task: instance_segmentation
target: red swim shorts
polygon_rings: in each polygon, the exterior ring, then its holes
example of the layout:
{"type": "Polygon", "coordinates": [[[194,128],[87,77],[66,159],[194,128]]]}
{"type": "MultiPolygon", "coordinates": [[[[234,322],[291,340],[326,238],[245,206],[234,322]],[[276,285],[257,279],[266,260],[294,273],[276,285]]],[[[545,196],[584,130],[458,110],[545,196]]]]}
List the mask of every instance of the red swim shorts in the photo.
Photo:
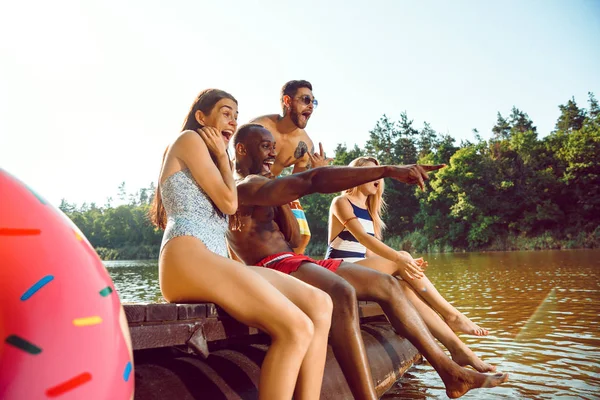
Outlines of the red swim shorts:
{"type": "Polygon", "coordinates": [[[302,263],[309,262],[319,265],[333,272],[335,272],[343,261],[344,260],[338,259],[315,260],[307,256],[298,254],[291,252],[280,253],[274,254],[263,259],[256,264],[259,266],[269,268],[288,274],[295,272],[299,268],[302,263]]]}

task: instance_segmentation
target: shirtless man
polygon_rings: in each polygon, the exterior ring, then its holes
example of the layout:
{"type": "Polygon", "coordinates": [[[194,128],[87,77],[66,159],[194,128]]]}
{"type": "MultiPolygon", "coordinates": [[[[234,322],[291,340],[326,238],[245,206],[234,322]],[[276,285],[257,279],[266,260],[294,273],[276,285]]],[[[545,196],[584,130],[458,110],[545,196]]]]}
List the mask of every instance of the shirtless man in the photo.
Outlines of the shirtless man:
{"type": "MultiPolygon", "coordinates": [[[[227,236],[232,252],[246,264],[268,267],[287,273],[328,293],[333,300],[333,313],[330,343],[355,398],[360,399],[377,399],[376,394],[360,331],[357,300],[371,300],[379,303],[395,330],[409,340],[427,359],[436,370],[445,384],[447,395],[452,398],[460,397],[473,388],[498,386],[509,378],[506,374],[489,375],[463,368],[450,359],[437,344],[417,312],[404,295],[399,282],[394,277],[360,265],[334,260],[317,261],[292,252],[294,233],[298,228],[287,204],[291,201],[311,193],[332,193],[385,177],[390,177],[406,183],[417,184],[422,188],[428,172],[443,166],[392,166],[360,167],[360,173],[353,167],[322,167],[273,180],[270,169],[276,157],[274,137],[268,130],[258,124],[249,124],[240,128],[234,138],[238,196],[238,211],[232,218],[227,236]]],[[[412,271],[417,278],[422,271],[412,271]]]]}
{"type": "MultiPolygon", "coordinates": [[[[293,80],[286,83],[282,88],[281,95],[282,115],[274,114],[259,117],[250,122],[259,124],[267,128],[273,135],[278,146],[278,153],[270,172],[275,176],[280,175],[283,169],[293,165],[293,173],[303,172],[309,169],[327,165],[333,160],[325,157],[321,143],[319,143],[320,152],[316,154],[313,142],[304,129],[318,103],[313,95],[311,82],[303,80],[293,80]]],[[[299,224],[301,237],[300,244],[293,250],[302,255],[310,239],[310,230],[303,210],[299,202],[296,198],[290,205],[299,224]]]]}

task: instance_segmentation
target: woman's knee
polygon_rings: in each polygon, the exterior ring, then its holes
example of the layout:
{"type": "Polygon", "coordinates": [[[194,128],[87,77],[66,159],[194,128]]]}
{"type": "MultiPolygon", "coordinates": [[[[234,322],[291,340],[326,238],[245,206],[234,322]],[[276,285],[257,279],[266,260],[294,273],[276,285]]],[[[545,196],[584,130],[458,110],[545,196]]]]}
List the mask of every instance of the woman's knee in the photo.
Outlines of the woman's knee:
{"type": "Polygon", "coordinates": [[[314,335],[314,325],[310,317],[298,308],[296,308],[282,315],[280,314],[278,319],[275,321],[271,321],[268,333],[271,335],[274,340],[280,340],[302,346],[307,348],[314,335]]]}
{"type": "Polygon", "coordinates": [[[329,326],[331,322],[333,303],[329,294],[317,288],[312,288],[307,295],[306,301],[310,306],[310,310],[307,310],[307,314],[313,322],[315,328],[318,327],[329,326]]]}

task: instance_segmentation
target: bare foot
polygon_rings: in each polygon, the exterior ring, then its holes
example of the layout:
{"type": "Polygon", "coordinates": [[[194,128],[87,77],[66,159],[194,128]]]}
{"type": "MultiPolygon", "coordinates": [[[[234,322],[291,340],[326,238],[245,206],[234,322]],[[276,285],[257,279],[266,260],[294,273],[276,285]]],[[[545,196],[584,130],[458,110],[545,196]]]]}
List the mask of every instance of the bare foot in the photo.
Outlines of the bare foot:
{"type": "Polygon", "coordinates": [[[461,366],[469,365],[479,372],[493,372],[497,369],[495,366],[488,364],[482,361],[477,355],[467,348],[468,349],[459,353],[455,354],[451,352],[451,355],[454,362],[461,366]]]}
{"type": "Polygon", "coordinates": [[[460,332],[477,336],[485,336],[489,334],[489,331],[480,327],[464,315],[464,314],[460,313],[445,320],[445,321],[451,329],[455,332],[460,332]]]}
{"type": "Polygon", "coordinates": [[[468,370],[463,368],[459,376],[450,376],[447,380],[444,380],[448,397],[453,398],[457,398],[462,396],[472,389],[481,388],[489,388],[497,386],[507,381],[508,379],[508,374],[504,373],[499,373],[492,375],[485,374],[468,370]]]}

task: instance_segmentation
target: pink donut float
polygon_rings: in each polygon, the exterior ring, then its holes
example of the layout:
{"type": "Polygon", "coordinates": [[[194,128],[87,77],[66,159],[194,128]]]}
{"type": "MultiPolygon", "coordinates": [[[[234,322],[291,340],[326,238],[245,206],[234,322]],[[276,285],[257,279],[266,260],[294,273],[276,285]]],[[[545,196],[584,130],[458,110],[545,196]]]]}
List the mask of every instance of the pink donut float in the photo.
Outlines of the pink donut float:
{"type": "Polygon", "coordinates": [[[64,399],[132,399],[134,390],[133,357],[127,322],[115,288],[103,264],[85,237],[67,217],[22,183],[0,168],[0,399],[13,400],[55,398],[64,399]]]}

